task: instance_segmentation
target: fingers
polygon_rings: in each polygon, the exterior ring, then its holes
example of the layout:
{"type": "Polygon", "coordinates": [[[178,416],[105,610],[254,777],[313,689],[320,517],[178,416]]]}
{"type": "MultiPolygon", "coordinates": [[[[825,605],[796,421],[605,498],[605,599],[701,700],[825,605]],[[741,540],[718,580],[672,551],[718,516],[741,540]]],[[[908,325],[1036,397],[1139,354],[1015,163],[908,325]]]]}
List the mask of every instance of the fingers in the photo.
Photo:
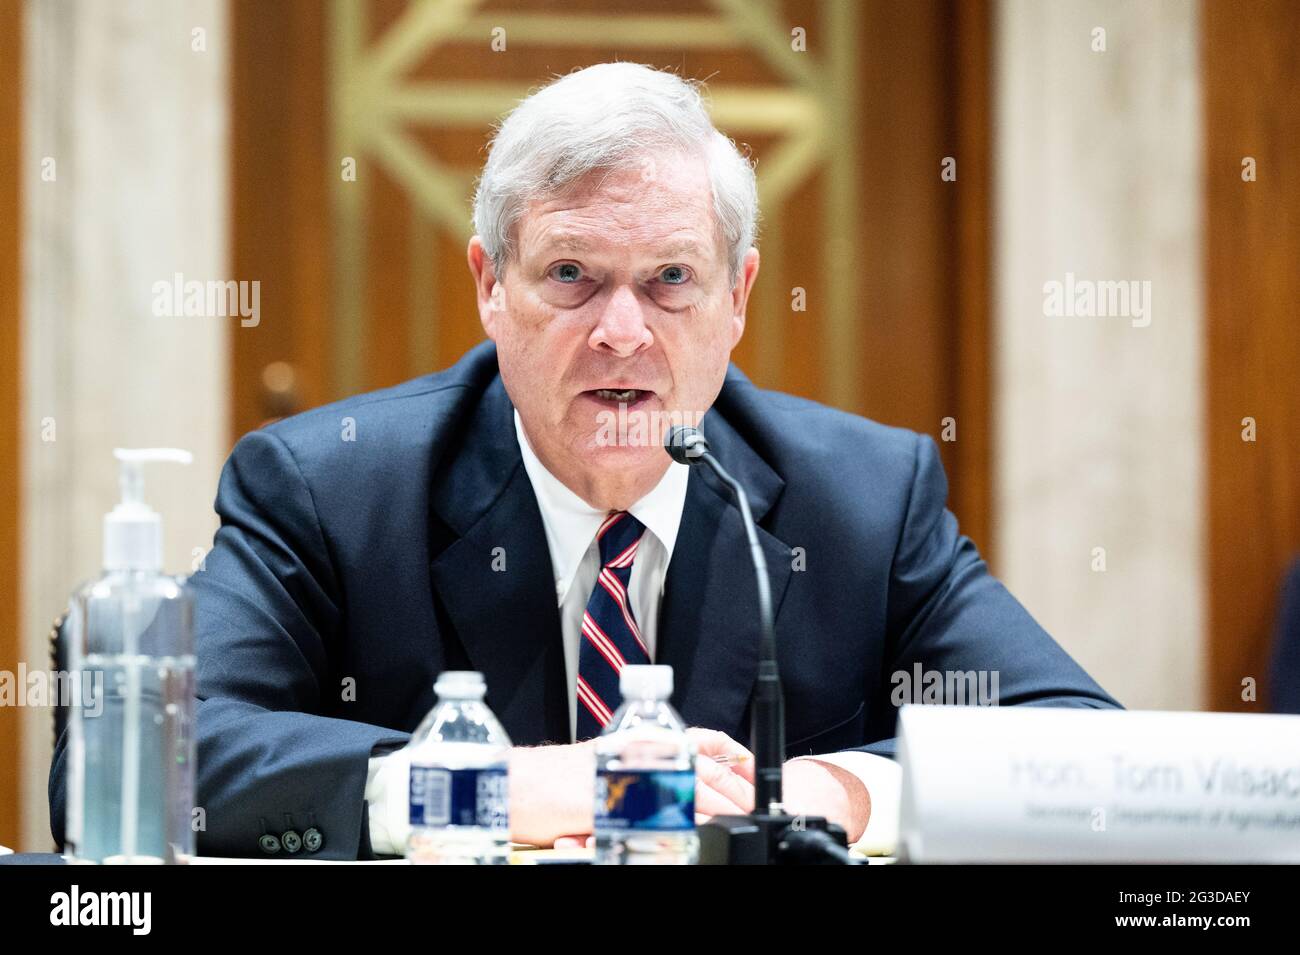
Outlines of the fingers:
{"type": "Polygon", "coordinates": [[[718,764],[706,756],[698,756],[696,760],[697,792],[697,805],[699,802],[701,789],[706,789],[725,800],[743,814],[751,811],[754,803],[754,785],[752,781],[724,766],[718,764]]]}
{"type": "Polygon", "coordinates": [[[706,818],[716,815],[741,815],[746,814],[740,807],[725,796],[712,789],[705,784],[697,780],[695,803],[697,822],[701,817],[706,818]]]}
{"type": "Polygon", "coordinates": [[[753,758],[748,749],[723,732],[699,727],[690,727],[685,731],[689,738],[695,742],[700,753],[712,756],[725,755],[735,758],[753,758]]]}
{"type": "Polygon", "coordinates": [[[745,757],[736,762],[725,764],[718,764],[729,770],[734,774],[739,776],[747,781],[752,787],[755,783],[755,761],[752,755],[747,754],[745,757]]]}
{"type": "Polygon", "coordinates": [[[697,757],[696,766],[697,780],[723,796],[745,812],[751,811],[754,803],[755,789],[752,779],[735,772],[732,768],[720,765],[706,757],[697,757]]]}
{"type": "Polygon", "coordinates": [[[578,849],[582,848],[591,849],[595,849],[595,836],[594,835],[578,836],[580,835],[558,837],[553,844],[553,848],[558,849],[578,849]]]}
{"type": "MultiPolygon", "coordinates": [[[[754,760],[749,750],[723,732],[696,727],[691,727],[686,732],[699,751],[695,763],[696,774],[695,815],[697,823],[706,822],[714,815],[743,815],[752,812],[754,803],[754,760]],[[714,756],[725,756],[737,761],[727,765],[716,762],[714,756]]],[[[566,834],[555,837],[552,844],[555,849],[570,849],[594,846],[594,837],[568,830],[566,834]]],[[[570,748],[577,752],[582,743],[570,748]]]]}
{"type": "Polygon", "coordinates": [[[721,756],[730,758],[726,768],[754,784],[754,755],[744,746],[722,732],[698,727],[691,727],[686,730],[688,737],[696,744],[699,754],[711,758],[721,756]]]}

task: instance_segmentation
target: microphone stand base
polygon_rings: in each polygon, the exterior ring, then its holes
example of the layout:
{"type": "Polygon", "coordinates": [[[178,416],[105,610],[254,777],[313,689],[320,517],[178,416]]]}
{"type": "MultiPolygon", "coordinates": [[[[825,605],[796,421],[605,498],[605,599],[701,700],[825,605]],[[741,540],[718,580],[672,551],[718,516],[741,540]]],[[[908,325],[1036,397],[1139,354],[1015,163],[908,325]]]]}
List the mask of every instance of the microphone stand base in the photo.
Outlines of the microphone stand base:
{"type": "Polygon", "coordinates": [[[699,865],[849,864],[846,834],[842,827],[822,817],[762,813],[740,816],[715,816],[697,828],[700,845],[699,865]]]}

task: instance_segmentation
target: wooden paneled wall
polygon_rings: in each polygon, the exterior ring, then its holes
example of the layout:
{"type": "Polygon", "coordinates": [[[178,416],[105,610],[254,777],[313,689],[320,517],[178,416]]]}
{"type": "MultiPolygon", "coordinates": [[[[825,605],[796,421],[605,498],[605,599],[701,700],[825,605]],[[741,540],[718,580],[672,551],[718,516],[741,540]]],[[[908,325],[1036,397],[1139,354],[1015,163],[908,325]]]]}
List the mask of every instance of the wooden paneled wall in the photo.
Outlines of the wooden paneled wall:
{"type": "MultiPolygon", "coordinates": [[[[21,392],[21,202],[22,188],[21,133],[23,0],[0,0],[0,449],[0,539],[0,617],[0,669],[16,674],[21,650],[20,613],[20,582],[21,392]]],[[[0,843],[15,849],[19,841],[21,772],[21,709],[15,706],[0,706],[0,843]]],[[[33,666],[44,665],[44,661],[29,661],[33,666]]]]}
{"type": "Polygon", "coordinates": [[[1300,5],[1287,0],[1262,0],[1247,3],[1205,2],[1202,35],[1205,116],[1207,395],[1208,586],[1210,617],[1210,708],[1259,711],[1260,705],[1243,698],[1243,680],[1264,684],[1280,581],[1285,568],[1300,555],[1300,308],[1300,5]],[[1243,181],[1243,161],[1254,159],[1255,181],[1243,181]],[[1247,417],[1254,420],[1255,441],[1243,440],[1247,417]]]}
{"type": "MultiPolygon", "coordinates": [[[[734,358],[758,383],[831,403],[940,438],[943,418],[956,419],[957,441],[940,443],[952,486],[952,507],[986,556],[991,546],[989,503],[989,3],[946,0],[786,3],[765,27],[769,45],[716,27],[719,11],[748,16],[758,5],[667,0],[652,12],[696,25],[696,39],[671,43],[682,31],[665,26],[663,46],[647,46],[618,23],[648,11],[641,0],[515,1],[482,3],[429,53],[408,54],[401,80],[423,90],[460,84],[466,111],[480,101],[512,103],[503,90],[534,88],[555,74],[612,58],[645,62],[709,80],[710,90],[753,91],[814,91],[825,105],[832,148],[795,180],[781,201],[764,205],[763,259],[746,334],[734,358]],[[789,59],[790,30],[806,30],[808,60],[789,59]],[[583,28],[548,33],[555,14],[585,18],[583,28]],[[807,312],[791,311],[791,289],[806,289],[807,312]],[[508,50],[491,51],[492,25],[503,27],[508,50]],[[957,182],[941,180],[941,161],[956,158],[957,182]],[[819,81],[800,87],[805,62],[815,63],[819,81]]],[[[351,149],[339,141],[340,116],[352,109],[346,140],[386,109],[385,98],[338,85],[349,56],[369,56],[408,26],[418,30],[416,6],[397,0],[363,4],[237,0],[233,7],[233,259],[238,277],[262,280],[262,325],[233,334],[234,436],[272,416],[446,366],[482,337],[465,260],[471,184],[483,161],[491,118],[432,121],[419,105],[399,132],[410,150],[448,175],[464,202],[451,216],[431,214],[394,150],[359,150],[356,182],[340,185],[340,164],[351,149]],[[339,234],[339,209],[357,215],[354,234],[339,234]],[[349,29],[361,35],[360,52],[347,53],[349,29]]],[[[756,117],[753,128],[722,128],[753,149],[761,179],[781,163],[782,136],[762,126],[762,109],[731,101],[714,111],[756,117]]]]}

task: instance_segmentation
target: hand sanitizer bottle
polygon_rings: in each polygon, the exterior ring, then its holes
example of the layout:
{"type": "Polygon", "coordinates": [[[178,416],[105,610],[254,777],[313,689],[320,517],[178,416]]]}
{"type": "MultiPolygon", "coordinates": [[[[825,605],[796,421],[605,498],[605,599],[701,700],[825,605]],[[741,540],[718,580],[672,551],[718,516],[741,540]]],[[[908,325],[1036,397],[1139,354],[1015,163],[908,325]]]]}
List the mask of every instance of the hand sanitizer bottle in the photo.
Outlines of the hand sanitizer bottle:
{"type": "Polygon", "coordinates": [[[69,660],[76,700],[69,724],[66,838],[68,853],[79,863],[178,863],[194,854],[194,830],[191,823],[194,785],[194,673],[193,602],[181,579],[162,574],[162,519],[143,502],[142,464],[149,462],[191,463],[190,453],[173,449],[115,450],[120,469],[121,502],[104,518],[103,575],[83,586],[73,597],[69,619],[69,660]]]}

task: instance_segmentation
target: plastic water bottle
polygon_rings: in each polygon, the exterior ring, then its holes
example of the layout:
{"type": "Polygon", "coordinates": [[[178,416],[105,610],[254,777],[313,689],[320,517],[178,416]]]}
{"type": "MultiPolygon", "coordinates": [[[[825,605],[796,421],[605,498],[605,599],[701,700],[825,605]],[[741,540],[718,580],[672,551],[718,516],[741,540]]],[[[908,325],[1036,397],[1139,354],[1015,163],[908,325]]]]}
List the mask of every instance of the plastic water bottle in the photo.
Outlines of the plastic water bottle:
{"type": "Polygon", "coordinates": [[[434,688],[438,701],[416,730],[410,742],[409,806],[411,831],[407,841],[406,856],[412,864],[504,864],[509,862],[508,755],[511,743],[503,728],[483,701],[486,689],[482,673],[467,671],[445,671],[438,677],[434,688]]]}
{"type": "Polygon", "coordinates": [[[596,742],[595,832],[597,864],[696,864],[700,845],[695,829],[695,745],[686,734],[684,723],[669,703],[673,687],[672,668],[668,666],[626,666],[621,670],[620,687],[624,701],[596,742]]]}

